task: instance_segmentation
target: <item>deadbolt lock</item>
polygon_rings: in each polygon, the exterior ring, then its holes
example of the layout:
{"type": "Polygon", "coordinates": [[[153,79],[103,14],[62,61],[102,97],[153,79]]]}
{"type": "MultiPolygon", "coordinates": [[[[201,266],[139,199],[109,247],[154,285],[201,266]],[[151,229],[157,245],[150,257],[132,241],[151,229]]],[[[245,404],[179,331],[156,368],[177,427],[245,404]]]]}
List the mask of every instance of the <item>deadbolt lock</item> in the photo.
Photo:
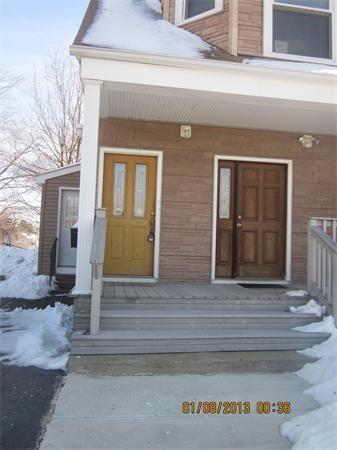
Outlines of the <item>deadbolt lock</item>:
{"type": "Polygon", "coordinates": [[[242,216],[240,215],[238,215],[238,220],[241,220],[242,218],[242,216]]]}

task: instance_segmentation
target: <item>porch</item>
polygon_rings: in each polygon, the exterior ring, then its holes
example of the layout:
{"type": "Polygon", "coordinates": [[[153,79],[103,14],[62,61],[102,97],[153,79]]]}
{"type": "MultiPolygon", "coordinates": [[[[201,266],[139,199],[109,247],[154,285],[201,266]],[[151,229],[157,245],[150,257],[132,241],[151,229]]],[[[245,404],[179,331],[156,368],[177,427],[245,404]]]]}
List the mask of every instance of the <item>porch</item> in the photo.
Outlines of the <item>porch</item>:
{"type": "Polygon", "coordinates": [[[315,314],[294,314],[289,311],[289,306],[300,306],[309,301],[307,297],[289,298],[286,294],[287,289],[280,287],[260,288],[223,285],[176,283],[158,283],[154,284],[136,283],[104,283],[100,302],[99,327],[97,334],[89,334],[90,322],[89,298],[77,298],[75,305],[75,332],[72,338],[72,355],[93,354],[181,353],[188,352],[282,350],[299,350],[318,343],[328,337],[322,333],[302,333],[292,330],[293,327],[320,320],[315,314]]]}
{"type": "MultiPolygon", "coordinates": [[[[267,213],[275,217],[280,195],[284,200],[283,211],[273,229],[265,229],[268,249],[257,248],[254,236],[262,232],[263,227],[258,224],[246,234],[251,251],[247,253],[248,266],[257,253],[265,253],[264,272],[278,256],[274,269],[266,277],[285,281],[305,282],[305,234],[303,228],[308,216],[313,215],[309,208],[312,191],[324,180],[328,185],[327,201],[318,199],[315,211],[327,216],[333,214],[334,202],[332,161],[335,157],[335,139],[331,135],[335,130],[335,100],[331,94],[334,88],[334,77],[323,74],[257,67],[225,61],[188,60],[129,54],[102,50],[78,48],[74,46],[71,53],[81,58],[81,75],[84,86],[85,117],[83,131],[78,244],[75,293],[79,295],[91,294],[91,269],[89,261],[95,208],[113,204],[110,196],[104,196],[105,161],[109,155],[133,155],[133,166],[143,164],[142,157],[157,159],[155,207],[145,212],[144,218],[150,222],[150,211],[155,217],[155,229],[145,235],[153,235],[153,280],[201,281],[206,282],[225,277],[234,278],[239,269],[224,262],[217,271],[217,234],[222,223],[217,230],[217,181],[219,164],[231,162],[231,179],[235,171],[254,163],[261,179],[263,165],[270,164],[269,174],[264,174],[269,186],[255,186],[260,190],[268,187],[273,207],[267,213]],[[305,149],[299,142],[300,133],[319,133],[319,148],[305,149]],[[190,139],[185,137],[178,132],[184,123],[192,127],[190,139]],[[297,245],[292,244],[293,231],[299,238],[297,245]],[[312,177],[312,163],[314,159],[316,172],[312,177]],[[284,170],[283,174],[272,175],[277,170],[284,170]],[[276,185],[277,176],[281,181],[276,185]]],[[[236,219],[242,214],[235,210],[223,213],[232,218],[231,231],[240,225],[245,232],[245,223],[234,223],[232,217],[236,219]]],[[[244,187],[243,182],[232,196],[240,196],[244,187]]],[[[113,268],[105,273],[109,276],[120,275],[113,268]]],[[[131,210],[135,205],[124,205],[131,210]]],[[[128,172],[127,162],[123,161],[124,166],[128,172]]],[[[111,169],[109,183],[113,177],[111,169]]]]}

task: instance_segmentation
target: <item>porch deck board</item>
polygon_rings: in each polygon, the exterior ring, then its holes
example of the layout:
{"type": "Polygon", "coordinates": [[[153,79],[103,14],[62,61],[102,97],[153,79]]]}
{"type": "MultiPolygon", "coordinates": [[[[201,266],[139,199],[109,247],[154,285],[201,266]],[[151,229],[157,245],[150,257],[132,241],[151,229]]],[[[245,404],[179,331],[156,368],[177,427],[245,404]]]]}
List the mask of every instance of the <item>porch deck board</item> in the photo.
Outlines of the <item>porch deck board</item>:
{"type": "MultiPolygon", "coordinates": [[[[104,287],[104,297],[125,299],[166,299],[189,300],[198,299],[202,300],[239,299],[266,299],[270,298],[287,299],[286,291],[290,289],[288,286],[283,289],[263,288],[253,288],[247,289],[237,285],[202,284],[161,282],[152,284],[140,283],[105,282],[104,287]]],[[[297,299],[292,297],[294,301],[297,299]]]]}

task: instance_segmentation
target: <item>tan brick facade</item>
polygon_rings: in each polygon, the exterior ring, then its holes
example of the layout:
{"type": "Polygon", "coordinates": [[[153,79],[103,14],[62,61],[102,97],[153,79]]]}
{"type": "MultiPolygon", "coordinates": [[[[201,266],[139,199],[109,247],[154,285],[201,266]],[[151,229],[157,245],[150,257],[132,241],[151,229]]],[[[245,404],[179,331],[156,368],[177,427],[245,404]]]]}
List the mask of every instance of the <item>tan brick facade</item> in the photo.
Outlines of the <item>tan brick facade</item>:
{"type": "MultiPolygon", "coordinates": [[[[259,56],[263,55],[263,0],[224,0],[224,7],[223,11],[202,19],[196,20],[181,26],[211,43],[231,53],[240,55],[259,56]],[[233,49],[233,45],[229,45],[228,39],[229,33],[236,34],[234,41],[237,48],[233,49]],[[229,8],[236,6],[235,10],[235,14],[230,20],[229,8]],[[237,2],[237,4],[231,3],[232,2],[237,2]]],[[[163,0],[163,17],[173,23],[175,22],[175,0],[163,0]]]]}
{"type": "Polygon", "coordinates": [[[337,208],[337,143],[335,137],[319,136],[320,144],[310,149],[304,149],[298,142],[298,134],[229,128],[192,126],[192,138],[187,140],[179,137],[179,125],[169,124],[108,119],[101,122],[100,137],[100,145],[113,147],[162,150],[164,154],[161,245],[160,250],[160,278],[164,280],[199,281],[209,281],[211,268],[212,214],[213,190],[213,163],[215,154],[289,159],[293,160],[293,213],[292,276],[294,282],[304,282],[306,274],[306,223],[309,216],[335,216],[337,208]]]}
{"type": "MultiPolygon", "coordinates": [[[[224,0],[224,10],[199,20],[195,20],[181,27],[199,36],[203,39],[223,49],[228,50],[228,25],[229,21],[228,14],[228,10],[229,0],[224,0]]],[[[164,0],[163,5],[163,17],[173,23],[175,23],[175,0],[164,0]]]]}
{"type": "Polygon", "coordinates": [[[263,0],[239,0],[238,5],[238,54],[244,55],[259,56],[263,54],[263,0]]]}

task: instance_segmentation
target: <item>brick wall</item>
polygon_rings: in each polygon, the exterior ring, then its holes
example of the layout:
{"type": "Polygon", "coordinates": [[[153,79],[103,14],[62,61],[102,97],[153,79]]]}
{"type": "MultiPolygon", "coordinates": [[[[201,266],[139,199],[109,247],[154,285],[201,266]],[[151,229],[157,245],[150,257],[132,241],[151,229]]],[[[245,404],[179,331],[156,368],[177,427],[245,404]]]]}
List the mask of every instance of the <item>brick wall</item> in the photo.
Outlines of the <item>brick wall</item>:
{"type": "Polygon", "coordinates": [[[211,268],[212,211],[213,162],[215,154],[292,159],[294,167],[293,214],[293,241],[292,272],[293,282],[304,282],[306,274],[306,221],[311,216],[335,216],[337,208],[336,151],[337,144],[335,137],[319,136],[320,144],[310,149],[304,149],[298,142],[298,134],[228,128],[192,126],[192,139],[187,140],[179,138],[179,125],[135,121],[115,120],[110,119],[101,121],[100,134],[100,144],[104,146],[160,150],[164,152],[161,244],[160,253],[160,279],[172,280],[209,281],[211,268]]]}
{"type": "Polygon", "coordinates": [[[245,55],[259,56],[263,54],[263,0],[239,0],[238,9],[238,54],[245,55]]]}
{"type": "MultiPolygon", "coordinates": [[[[228,38],[230,25],[233,32],[237,33],[237,49],[236,53],[240,55],[261,56],[263,53],[263,0],[238,0],[238,9],[236,19],[230,23],[229,16],[229,8],[230,0],[224,0],[224,10],[221,12],[202,19],[196,20],[181,26],[199,36],[205,40],[225,50],[229,51],[228,38]]],[[[175,21],[175,0],[163,0],[163,10],[164,18],[174,23],[175,21]]]]}
{"type": "MultiPolygon", "coordinates": [[[[224,9],[220,12],[198,20],[195,20],[187,24],[180,26],[183,28],[199,36],[203,39],[223,49],[227,50],[228,46],[228,0],[224,0],[224,9]]],[[[164,0],[163,6],[164,18],[175,24],[175,0],[164,0]]]]}

